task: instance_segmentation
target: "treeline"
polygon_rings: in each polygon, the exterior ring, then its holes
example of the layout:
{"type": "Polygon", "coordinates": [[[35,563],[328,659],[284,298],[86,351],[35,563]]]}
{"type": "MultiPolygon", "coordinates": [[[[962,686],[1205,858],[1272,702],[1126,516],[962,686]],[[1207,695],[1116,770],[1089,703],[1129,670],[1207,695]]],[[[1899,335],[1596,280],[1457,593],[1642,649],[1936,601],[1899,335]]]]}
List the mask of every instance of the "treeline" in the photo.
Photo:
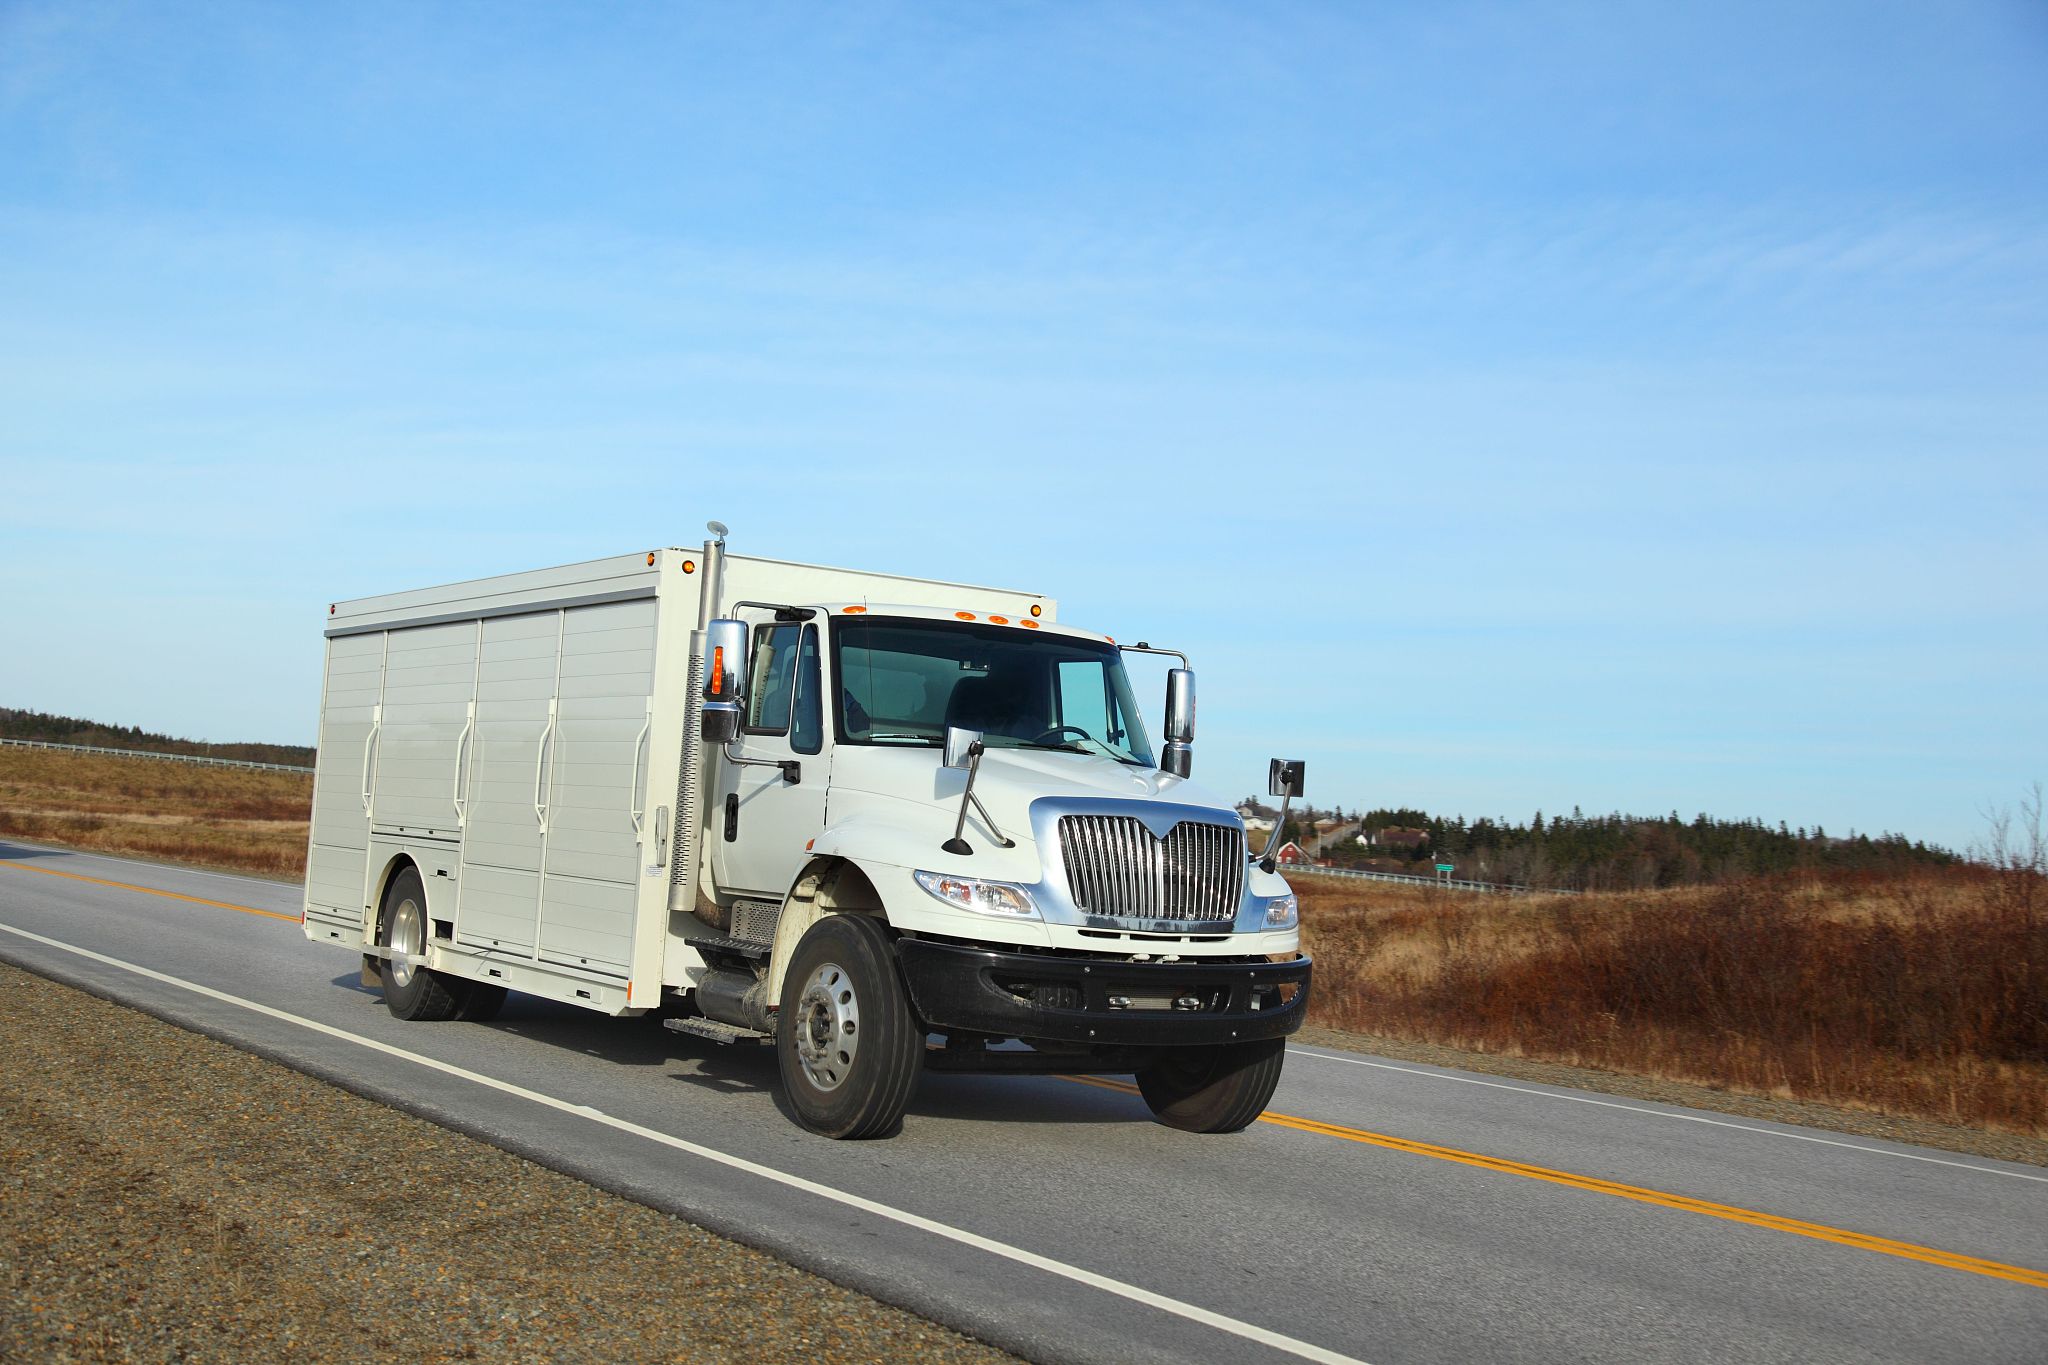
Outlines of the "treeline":
{"type": "Polygon", "coordinates": [[[93,721],[23,709],[0,707],[0,738],[51,742],[95,747],[202,756],[309,767],[315,762],[313,747],[259,743],[205,743],[145,731],[137,727],[110,726],[93,721]]]}
{"type": "Polygon", "coordinates": [[[1334,843],[1326,853],[1337,864],[1382,866],[1392,861],[1425,872],[1439,862],[1452,863],[1459,878],[1546,888],[1617,890],[1717,883],[1768,874],[1808,870],[1886,873],[1950,866],[1962,860],[1954,852],[1895,834],[1835,836],[1821,827],[1772,826],[1756,819],[1724,820],[1701,814],[1687,822],[1675,812],[1662,818],[1614,814],[1587,816],[1575,807],[1569,816],[1535,814],[1526,824],[1491,818],[1440,817],[1410,807],[1365,812],[1358,826],[1365,832],[1420,830],[1428,836],[1418,847],[1361,846],[1354,839],[1334,843]]]}

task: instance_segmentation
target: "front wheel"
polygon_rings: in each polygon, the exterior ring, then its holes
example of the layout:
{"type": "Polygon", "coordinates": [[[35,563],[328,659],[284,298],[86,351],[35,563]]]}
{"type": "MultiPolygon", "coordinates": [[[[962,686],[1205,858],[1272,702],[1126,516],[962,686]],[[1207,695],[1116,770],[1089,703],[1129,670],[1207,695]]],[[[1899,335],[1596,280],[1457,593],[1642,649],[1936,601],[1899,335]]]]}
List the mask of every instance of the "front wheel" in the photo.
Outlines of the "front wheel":
{"type": "Polygon", "coordinates": [[[1137,1083],[1148,1106],[1161,1124],[1196,1133],[1238,1132],[1260,1117],[1277,1086],[1284,1059],[1284,1037],[1215,1046],[1172,1048],[1136,1073],[1137,1083]]]}
{"type": "Polygon", "coordinates": [[[881,922],[863,916],[833,915],[807,930],[790,962],[780,996],[776,1047],[785,1094],[799,1121],[810,1130],[831,1138],[857,1139],[896,1132],[922,1068],[924,1039],[897,980],[890,937],[881,922]]]}

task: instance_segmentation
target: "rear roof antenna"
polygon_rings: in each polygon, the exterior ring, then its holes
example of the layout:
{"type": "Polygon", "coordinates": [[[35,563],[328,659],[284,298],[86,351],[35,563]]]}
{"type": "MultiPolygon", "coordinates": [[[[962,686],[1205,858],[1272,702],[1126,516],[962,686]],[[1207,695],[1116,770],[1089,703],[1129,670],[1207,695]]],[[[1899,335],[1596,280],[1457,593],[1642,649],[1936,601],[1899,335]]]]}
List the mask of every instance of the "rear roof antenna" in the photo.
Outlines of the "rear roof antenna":
{"type": "Polygon", "coordinates": [[[720,521],[713,520],[706,523],[706,529],[715,537],[718,547],[722,549],[729,531],[728,527],[720,521]]]}

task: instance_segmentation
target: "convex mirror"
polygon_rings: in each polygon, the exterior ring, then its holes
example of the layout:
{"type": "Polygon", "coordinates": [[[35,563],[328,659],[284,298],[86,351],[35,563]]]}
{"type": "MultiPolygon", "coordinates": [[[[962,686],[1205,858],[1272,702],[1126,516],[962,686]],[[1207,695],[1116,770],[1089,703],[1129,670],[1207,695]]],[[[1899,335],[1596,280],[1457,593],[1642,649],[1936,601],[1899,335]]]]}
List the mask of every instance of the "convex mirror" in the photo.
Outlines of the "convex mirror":
{"type": "Polygon", "coordinates": [[[1305,762],[1301,760],[1282,760],[1278,758],[1271,760],[1269,768],[1269,794],[1277,797],[1298,798],[1304,793],[1305,762]]]}
{"type": "Polygon", "coordinates": [[[968,769],[975,747],[983,741],[984,732],[963,727],[949,726],[946,731],[943,754],[943,766],[952,769],[968,769]]]}

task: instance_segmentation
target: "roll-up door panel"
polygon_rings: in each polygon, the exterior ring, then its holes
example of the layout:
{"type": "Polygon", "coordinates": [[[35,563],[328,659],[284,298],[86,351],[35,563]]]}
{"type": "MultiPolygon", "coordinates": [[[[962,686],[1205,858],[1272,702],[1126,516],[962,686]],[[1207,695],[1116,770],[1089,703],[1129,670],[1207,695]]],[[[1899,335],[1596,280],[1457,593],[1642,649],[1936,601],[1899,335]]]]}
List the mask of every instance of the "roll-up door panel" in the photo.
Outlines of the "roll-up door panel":
{"type": "Polygon", "coordinates": [[[377,828],[450,837],[457,831],[456,787],[468,723],[468,708],[476,683],[479,625],[473,621],[395,630],[387,634],[381,727],[374,754],[374,820],[377,828]]]}

